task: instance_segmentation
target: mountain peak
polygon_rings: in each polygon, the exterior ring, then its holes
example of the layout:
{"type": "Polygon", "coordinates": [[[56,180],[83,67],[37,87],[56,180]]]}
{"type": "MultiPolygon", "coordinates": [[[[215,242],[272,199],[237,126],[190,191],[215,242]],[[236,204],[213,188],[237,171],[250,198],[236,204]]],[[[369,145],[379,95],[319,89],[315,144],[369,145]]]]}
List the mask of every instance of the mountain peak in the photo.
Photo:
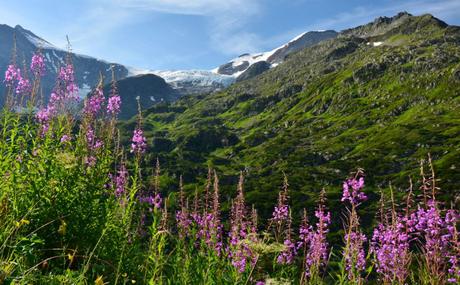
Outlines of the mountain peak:
{"type": "Polygon", "coordinates": [[[17,25],[13,28],[16,30],[23,31],[24,29],[21,25],[17,25]]]}
{"type": "MultiPolygon", "coordinates": [[[[284,61],[285,57],[291,53],[295,52],[324,40],[336,37],[338,33],[332,30],[326,30],[322,31],[310,31],[302,33],[283,45],[270,51],[254,54],[245,53],[213,70],[215,72],[219,74],[233,76],[236,78],[241,75],[253,65],[253,64],[265,61],[269,66],[275,66],[284,61]]],[[[264,68],[257,68],[254,70],[265,70],[267,65],[267,64],[262,64],[259,66],[264,68]]]]}
{"type": "Polygon", "coordinates": [[[407,12],[401,12],[391,17],[384,16],[376,18],[374,21],[357,27],[343,30],[340,34],[340,36],[366,38],[380,37],[392,31],[400,33],[412,33],[428,26],[434,26],[442,28],[448,26],[446,23],[436,18],[430,14],[425,14],[418,16],[414,16],[407,12]]]}

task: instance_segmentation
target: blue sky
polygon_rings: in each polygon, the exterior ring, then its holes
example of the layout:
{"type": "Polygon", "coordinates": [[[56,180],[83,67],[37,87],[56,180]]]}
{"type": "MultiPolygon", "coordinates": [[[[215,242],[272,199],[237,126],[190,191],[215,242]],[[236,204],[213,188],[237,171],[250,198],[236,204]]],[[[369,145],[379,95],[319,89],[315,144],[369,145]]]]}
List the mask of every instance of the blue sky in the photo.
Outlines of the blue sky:
{"type": "Polygon", "coordinates": [[[304,31],[330,29],[340,30],[369,22],[378,16],[391,16],[400,11],[407,11],[415,15],[430,13],[450,24],[460,25],[460,0],[338,0],[334,1],[320,0],[82,0],[78,1],[72,0],[0,0],[0,22],[13,26],[19,24],[54,44],[60,47],[65,47],[65,36],[69,35],[75,52],[89,55],[139,68],[160,69],[211,69],[243,53],[270,50],[283,44],[304,31]]]}

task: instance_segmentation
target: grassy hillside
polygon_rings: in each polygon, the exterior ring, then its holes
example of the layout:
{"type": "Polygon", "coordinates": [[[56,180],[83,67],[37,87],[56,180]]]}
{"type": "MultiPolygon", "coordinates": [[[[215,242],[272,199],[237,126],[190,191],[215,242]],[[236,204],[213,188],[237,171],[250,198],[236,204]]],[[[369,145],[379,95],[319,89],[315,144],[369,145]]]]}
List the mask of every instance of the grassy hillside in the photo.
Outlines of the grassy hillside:
{"type": "MultiPolygon", "coordinates": [[[[460,175],[458,171],[460,154],[460,28],[448,25],[430,15],[416,16],[401,14],[392,18],[380,18],[369,24],[343,32],[337,39],[329,40],[290,56],[287,61],[257,77],[236,84],[222,92],[204,96],[186,97],[172,104],[159,105],[144,112],[144,125],[149,143],[151,164],[158,155],[164,171],[163,181],[165,192],[174,189],[179,175],[183,175],[186,182],[195,182],[195,177],[205,177],[209,165],[221,172],[227,202],[234,193],[233,185],[237,182],[238,170],[245,170],[247,199],[261,210],[261,217],[267,217],[281,185],[283,171],[288,175],[295,215],[300,214],[301,208],[314,204],[321,188],[325,187],[331,209],[338,202],[340,181],[358,167],[364,168],[367,176],[367,186],[375,192],[369,196],[376,200],[378,188],[388,188],[389,182],[405,190],[409,184],[409,175],[415,182],[418,178],[420,160],[431,153],[444,197],[453,197],[458,194],[460,175]]],[[[123,128],[131,130],[135,124],[134,119],[123,124],[123,128]]],[[[196,190],[190,187],[189,195],[196,190]]],[[[371,213],[375,209],[363,209],[371,213]]]]}

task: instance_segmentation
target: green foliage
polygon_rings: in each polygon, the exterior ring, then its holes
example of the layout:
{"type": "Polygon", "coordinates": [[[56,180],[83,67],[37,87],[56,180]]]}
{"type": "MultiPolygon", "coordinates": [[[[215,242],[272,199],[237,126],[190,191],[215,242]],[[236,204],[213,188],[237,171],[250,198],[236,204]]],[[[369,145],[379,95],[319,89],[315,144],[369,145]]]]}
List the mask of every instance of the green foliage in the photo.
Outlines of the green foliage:
{"type": "MultiPolygon", "coordinates": [[[[168,148],[153,148],[150,161],[159,156],[166,174],[175,177],[183,174],[185,181],[200,185],[209,165],[223,173],[222,181],[224,194],[229,197],[233,191],[232,187],[240,170],[246,171],[248,201],[260,209],[262,218],[268,218],[270,204],[280,186],[282,170],[289,176],[294,200],[294,215],[299,215],[303,207],[312,205],[322,188],[326,187],[333,208],[337,203],[340,180],[356,166],[366,169],[368,185],[376,192],[380,186],[391,183],[401,189],[407,189],[409,178],[418,175],[419,160],[431,152],[439,177],[444,199],[452,199],[458,192],[460,177],[458,172],[460,117],[460,79],[459,50],[460,32],[458,27],[449,26],[429,15],[417,17],[403,15],[396,23],[388,24],[378,22],[351,30],[335,39],[328,40],[289,56],[285,62],[255,78],[238,83],[221,92],[197,97],[189,96],[162,108],[154,107],[145,112],[145,123],[149,128],[146,137],[157,142],[161,139],[168,142],[168,148]],[[379,47],[371,44],[378,41],[383,42],[379,47]]],[[[364,211],[370,215],[364,223],[369,226],[373,210],[367,207],[364,211]]],[[[128,122],[120,125],[126,134],[132,129],[128,122]]]]}

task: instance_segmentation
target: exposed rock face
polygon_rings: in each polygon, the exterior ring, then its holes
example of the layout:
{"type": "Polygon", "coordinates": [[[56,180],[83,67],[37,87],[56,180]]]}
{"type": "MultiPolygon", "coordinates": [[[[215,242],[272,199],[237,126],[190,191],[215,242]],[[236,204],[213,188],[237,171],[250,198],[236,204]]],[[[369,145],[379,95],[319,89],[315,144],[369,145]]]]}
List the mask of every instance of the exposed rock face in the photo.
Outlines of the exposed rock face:
{"type": "Polygon", "coordinates": [[[237,77],[236,81],[238,82],[252,78],[260,74],[261,74],[269,69],[270,69],[270,65],[268,62],[264,61],[259,61],[261,62],[257,62],[250,66],[247,70],[237,77]]]}

